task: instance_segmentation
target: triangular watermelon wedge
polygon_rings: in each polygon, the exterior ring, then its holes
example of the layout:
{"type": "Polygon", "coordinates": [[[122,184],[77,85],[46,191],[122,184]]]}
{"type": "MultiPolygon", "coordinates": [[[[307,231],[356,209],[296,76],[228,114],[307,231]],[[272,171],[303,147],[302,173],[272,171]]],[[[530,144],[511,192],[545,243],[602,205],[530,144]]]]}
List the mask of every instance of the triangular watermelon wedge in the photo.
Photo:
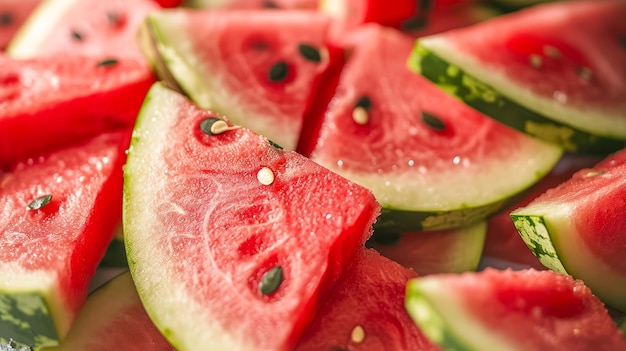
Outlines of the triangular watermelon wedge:
{"type": "MultiPolygon", "coordinates": [[[[233,123],[244,126],[270,139],[289,150],[295,149],[313,94],[318,90],[330,89],[321,83],[334,55],[326,46],[327,31],[330,21],[328,17],[312,11],[266,11],[171,10],[158,12],[150,15],[142,28],[142,46],[161,77],[183,92],[200,107],[212,110],[227,116],[233,123]]],[[[317,100],[315,104],[325,104],[317,100]]]]}
{"type": "Polygon", "coordinates": [[[582,280],[607,304],[626,313],[626,265],[623,256],[626,251],[626,155],[626,149],[608,157],[591,168],[587,168],[574,173],[572,177],[557,186],[546,191],[524,206],[514,210],[511,214],[514,224],[526,244],[546,267],[568,274],[582,280]]]}
{"type": "Polygon", "coordinates": [[[287,350],[292,347],[347,264],[371,234],[371,226],[379,212],[379,207],[370,191],[335,174],[294,152],[281,149],[267,139],[241,127],[233,126],[215,113],[198,109],[183,96],[159,83],[151,89],[137,121],[125,168],[123,225],[130,270],[145,307],[155,324],[178,350],[287,350]]]}
{"type": "Polygon", "coordinates": [[[68,145],[105,131],[121,127],[131,127],[138,112],[145,95],[154,80],[154,76],[145,64],[140,61],[128,59],[122,60],[104,60],[77,56],[20,60],[16,60],[0,55],[0,99],[2,106],[0,113],[0,168],[6,168],[19,161],[57,147],[68,145]]]}
{"type": "Polygon", "coordinates": [[[626,60],[626,0],[580,1],[563,1],[537,6],[471,26],[419,39],[413,56],[410,61],[411,67],[472,107],[497,120],[516,129],[559,145],[570,151],[606,154],[624,147],[626,140],[626,60]]]}
{"type": "Polygon", "coordinates": [[[0,174],[0,208],[3,214],[0,218],[0,334],[0,343],[12,341],[29,347],[53,346],[66,334],[86,297],[89,282],[112,237],[113,231],[121,216],[122,167],[129,138],[129,131],[103,134],[88,142],[57,151],[17,165],[10,171],[0,174]]]}
{"type": "Polygon", "coordinates": [[[412,49],[413,39],[395,30],[374,25],[370,25],[352,34],[346,43],[353,42],[352,53],[343,71],[334,97],[325,114],[319,134],[310,156],[312,160],[349,179],[372,190],[384,211],[376,225],[377,229],[389,231],[416,231],[452,228],[471,224],[499,210],[505,201],[533,184],[550,170],[561,156],[561,148],[532,138],[493,121],[449,96],[427,80],[406,68],[406,60],[412,49]]]}
{"type": "Polygon", "coordinates": [[[346,270],[328,300],[300,340],[294,351],[344,350],[374,350],[439,351],[439,347],[429,341],[411,319],[404,307],[404,298],[406,282],[418,276],[413,270],[405,268],[371,249],[361,249],[346,270]]]}
{"type": "Polygon", "coordinates": [[[445,350],[482,350],[515,351],[520,350],[586,351],[590,350],[605,351],[626,350],[626,342],[603,304],[583,282],[566,275],[547,270],[540,271],[529,269],[516,271],[489,268],[479,273],[464,273],[460,275],[434,275],[413,279],[407,284],[406,309],[427,336],[445,350]]]}

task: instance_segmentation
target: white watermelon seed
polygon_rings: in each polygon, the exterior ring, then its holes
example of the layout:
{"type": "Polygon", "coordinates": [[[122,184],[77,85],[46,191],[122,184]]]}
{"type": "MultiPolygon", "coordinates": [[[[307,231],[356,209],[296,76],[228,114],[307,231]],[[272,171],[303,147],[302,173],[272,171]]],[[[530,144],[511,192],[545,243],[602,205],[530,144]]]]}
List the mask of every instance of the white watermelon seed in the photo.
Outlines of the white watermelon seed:
{"type": "Polygon", "coordinates": [[[358,325],[356,325],[352,331],[351,334],[351,341],[355,343],[360,343],[364,341],[365,337],[365,332],[362,326],[358,325]]]}
{"type": "Polygon", "coordinates": [[[216,118],[207,118],[200,123],[200,128],[203,133],[210,135],[218,135],[223,133],[234,128],[229,127],[227,123],[223,120],[216,118]]]}
{"type": "Polygon", "coordinates": [[[602,170],[591,170],[587,172],[581,177],[585,178],[589,178],[599,176],[606,172],[602,170]]]}
{"type": "Polygon", "coordinates": [[[542,57],[536,54],[531,54],[529,57],[529,62],[532,68],[539,68],[542,66],[543,62],[542,57]]]}
{"type": "Polygon", "coordinates": [[[364,125],[368,123],[369,119],[369,115],[367,111],[364,107],[358,106],[359,107],[355,107],[352,113],[352,117],[355,122],[360,125],[364,125]]]}
{"type": "Polygon", "coordinates": [[[273,183],[275,178],[273,171],[270,168],[266,167],[262,167],[257,173],[257,178],[260,183],[264,185],[269,185],[273,183]]]}

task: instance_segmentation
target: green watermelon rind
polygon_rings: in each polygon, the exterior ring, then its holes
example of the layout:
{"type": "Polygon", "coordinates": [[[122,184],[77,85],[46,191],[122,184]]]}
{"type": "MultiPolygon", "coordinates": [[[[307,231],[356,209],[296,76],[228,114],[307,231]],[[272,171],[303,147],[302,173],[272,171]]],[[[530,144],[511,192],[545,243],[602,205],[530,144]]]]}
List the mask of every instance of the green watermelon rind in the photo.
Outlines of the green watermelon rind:
{"type": "Polygon", "coordinates": [[[482,206],[466,207],[454,210],[444,211],[416,211],[397,209],[387,207],[383,207],[380,215],[377,221],[374,225],[375,230],[388,231],[425,231],[442,230],[462,227],[472,225],[485,219],[491,215],[496,213],[504,207],[508,198],[482,206]]]}
{"type": "Polygon", "coordinates": [[[53,346],[59,345],[59,337],[55,325],[54,314],[49,307],[49,298],[44,292],[30,291],[4,291],[0,293],[0,344],[11,344],[17,347],[30,347],[35,348],[53,346]],[[8,338],[2,335],[11,335],[8,338]]]}
{"type": "Polygon", "coordinates": [[[580,153],[605,155],[626,147],[626,135],[621,139],[589,132],[561,122],[551,119],[540,113],[527,108],[510,97],[503,95],[496,89],[470,74],[458,66],[446,60],[429,47],[429,39],[418,39],[412,53],[408,60],[408,65],[410,69],[420,74],[438,86],[443,90],[462,101],[469,106],[501,123],[532,136],[558,145],[568,151],[580,153]]]}
{"type": "Polygon", "coordinates": [[[405,307],[412,319],[424,334],[444,351],[470,351],[491,350],[508,351],[516,349],[513,345],[495,335],[491,331],[486,329],[469,313],[464,313],[465,309],[454,295],[454,291],[441,287],[436,280],[428,277],[421,277],[409,281],[406,286],[405,307]]]}
{"type": "Polygon", "coordinates": [[[617,325],[618,327],[622,332],[624,338],[626,339],[626,316],[624,316],[618,323],[617,325]]]}
{"type": "Polygon", "coordinates": [[[579,237],[571,219],[574,215],[566,204],[552,204],[536,205],[531,204],[513,211],[510,215],[516,228],[527,245],[531,250],[546,267],[560,273],[568,274],[577,279],[581,280],[606,304],[620,311],[626,311],[626,277],[615,272],[599,259],[593,256],[579,237]]]}

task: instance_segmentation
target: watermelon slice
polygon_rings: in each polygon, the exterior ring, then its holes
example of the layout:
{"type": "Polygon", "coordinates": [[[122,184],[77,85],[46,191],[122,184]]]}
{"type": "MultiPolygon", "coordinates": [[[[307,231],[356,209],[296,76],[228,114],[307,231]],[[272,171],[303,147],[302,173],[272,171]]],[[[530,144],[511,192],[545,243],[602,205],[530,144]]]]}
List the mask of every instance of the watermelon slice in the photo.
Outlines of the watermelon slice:
{"type": "Polygon", "coordinates": [[[214,113],[198,109],[183,96],[157,83],[149,93],[138,119],[125,168],[124,199],[124,233],[130,269],[145,307],[159,329],[178,350],[197,350],[199,345],[206,349],[245,350],[286,350],[293,346],[346,265],[370,235],[372,223],[379,212],[379,207],[370,191],[346,180],[292,151],[277,148],[275,144],[247,129],[231,125],[214,113]]]}
{"type": "Polygon", "coordinates": [[[412,269],[421,276],[430,274],[447,273],[458,273],[476,270],[480,261],[486,236],[487,226],[484,220],[467,226],[445,230],[424,232],[414,232],[392,233],[375,232],[366,245],[376,250],[380,253],[405,267],[412,269]]]}
{"type": "Polygon", "coordinates": [[[94,56],[101,59],[114,58],[129,58],[144,59],[143,55],[135,42],[137,28],[149,12],[159,9],[158,3],[150,0],[44,0],[31,15],[18,32],[7,49],[8,54],[17,58],[28,58],[55,55],[62,52],[67,53],[94,56]]]}
{"type": "Polygon", "coordinates": [[[159,71],[160,76],[181,89],[200,107],[213,110],[225,115],[234,123],[251,129],[289,150],[295,149],[312,94],[317,89],[326,89],[316,84],[329,65],[331,56],[326,46],[326,36],[329,20],[327,16],[308,11],[250,11],[179,10],[158,12],[150,16],[142,29],[144,49],[159,71]]]}
{"type": "Polygon", "coordinates": [[[49,149],[73,143],[104,131],[126,126],[131,127],[138,112],[144,97],[154,80],[154,76],[145,64],[137,60],[102,60],[77,56],[20,60],[16,60],[0,55],[0,99],[2,106],[0,113],[0,168],[6,168],[17,161],[32,157],[49,149]]]}
{"type": "Polygon", "coordinates": [[[4,0],[0,2],[0,51],[3,51],[8,45],[15,34],[31,13],[42,0],[4,0]]]}
{"type": "Polygon", "coordinates": [[[319,137],[310,155],[312,160],[349,179],[372,190],[384,210],[376,228],[387,231],[414,231],[444,229],[472,224],[499,210],[505,200],[530,186],[550,170],[560,157],[561,151],[558,147],[534,139],[499,124],[460,103],[423,78],[407,69],[405,63],[413,44],[413,39],[392,29],[371,25],[354,34],[351,40],[357,43],[342,75],[335,95],[322,123],[319,137]]]}
{"type": "Polygon", "coordinates": [[[517,229],[526,243],[545,266],[560,272],[568,273],[585,282],[604,302],[622,311],[626,311],[626,265],[622,257],[626,246],[626,202],[626,149],[607,158],[593,167],[576,172],[569,180],[539,196],[526,206],[517,209],[510,214],[517,229]]]}
{"type": "Polygon", "coordinates": [[[472,26],[420,39],[410,61],[411,67],[472,107],[505,124],[529,134],[557,144],[570,151],[606,154],[626,146],[626,75],[624,39],[626,35],[626,2],[622,0],[588,1],[559,2],[537,6],[472,26]]]}
{"type": "Polygon", "coordinates": [[[411,280],[407,285],[406,308],[411,316],[429,338],[446,350],[548,350],[579,351],[596,350],[607,351],[626,350],[626,343],[604,306],[581,281],[549,270],[539,271],[531,269],[519,271],[488,269],[480,273],[466,273],[459,275],[434,275],[411,280]]]}
{"type": "Polygon", "coordinates": [[[149,318],[142,305],[129,272],[125,272],[100,287],[90,295],[68,334],[58,347],[45,349],[48,351],[67,351],[74,350],[107,351],[114,349],[120,351],[148,350],[153,351],[174,351],[174,349],[156,328],[149,318]]]}
{"type": "Polygon", "coordinates": [[[483,255],[492,259],[499,259],[537,269],[545,269],[545,268],[521,238],[509,214],[517,208],[528,205],[534,199],[549,189],[553,188],[567,180],[577,171],[583,168],[592,166],[602,159],[596,156],[582,156],[569,154],[562,158],[559,162],[549,174],[543,178],[519,201],[509,206],[504,210],[488,219],[488,228],[483,255]]]}
{"type": "Polygon", "coordinates": [[[417,276],[415,272],[399,265],[370,249],[361,249],[334,289],[328,301],[323,307],[300,340],[294,351],[344,350],[395,350],[436,351],[440,349],[426,338],[413,322],[404,307],[404,294],[407,281],[417,276]]]}
{"type": "Polygon", "coordinates": [[[112,132],[100,136],[86,143],[70,147],[15,166],[10,172],[0,173],[0,202],[3,215],[0,219],[0,333],[0,344],[12,340],[17,344],[34,347],[55,345],[66,333],[85,300],[89,282],[111,238],[115,224],[121,216],[122,166],[129,137],[129,132],[112,132]]]}

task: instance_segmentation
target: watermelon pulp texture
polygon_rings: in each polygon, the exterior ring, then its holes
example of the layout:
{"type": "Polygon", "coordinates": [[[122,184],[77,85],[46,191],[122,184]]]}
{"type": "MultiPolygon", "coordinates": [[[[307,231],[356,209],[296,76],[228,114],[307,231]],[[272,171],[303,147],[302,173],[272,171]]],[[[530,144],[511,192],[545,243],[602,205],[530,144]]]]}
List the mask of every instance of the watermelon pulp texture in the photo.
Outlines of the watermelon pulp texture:
{"type": "Polygon", "coordinates": [[[528,191],[519,202],[515,202],[504,210],[488,219],[488,230],[483,254],[487,257],[505,260],[535,268],[536,269],[546,269],[524,242],[511,219],[510,214],[513,210],[527,205],[533,200],[543,193],[567,180],[577,171],[583,168],[592,166],[600,160],[599,157],[567,155],[543,178],[528,191]]]}
{"type": "Polygon", "coordinates": [[[483,250],[487,228],[485,220],[462,227],[445,230],[422,232],[386,233],[376,231],[366,246],[373,248],[386,257],[408,268],[412,269],[421,276],[442,273],[458,273],[476,270],[478,266],[483,250]]]}
{"type": "Polygon", "coordinates": [[[436,86],[406,68],[405,61],[414,43],[411,38],[392,29],[372,25],[357,32],[352,39],[346,41],[356,43],[340,79],[335,95],[324,117],[318,139],[310,157],[316,162],[372,190],[385,210],[376,228],[389,227],[406,231],[443,229],[472,223],[498,210],[504,200],[531,185],[557,162],[561,154],[560,149],[528,137],[488,119],[439,90],[436,86]]]}
{"type": "Polygon", "coordinates": [[[626,310],[626,265],[621,258],[626,246],[626,236],[623,219],[626,214],[624,183],[624,175],[626,171],[626,151],[623,150],[606,158],[592,168],[583,169],[577,172],[567,181],[541,195],[526,206],[515,210],[511,214],[517,228],[530,246],[536,246],[535,252],[540,259],[554,260],[542,255],[545,250],[543,243],[552,246],[563,270],[584,281],[594,292],[608,304],[622,310],[626,310]]]}
{"type": "Polygon", "coordinates": [[[0,249],[3,253],[0,257],[0,296],[4,301],[0,313],[4,316],[0,322],[0,340],[12,340],[30,346],[41,346],[65,335],[84,301],[89,282],[111,238],[115,224],[121,218],[121,197],[122,177],[121,168],[125,158],[124,151],[128,144],[129,132],[112,132],[100,136],[84,144],[74,146],[49,154],[31,162],[17,164],[12,170],[1,175],[0,202],[4,215],[0,220],[0,249]],[[27,301],[40,301],[42,313],[25,312],[19,304],[10,308],[11,298],[19,302],[18,296],[27,301]],[[28,210],[33,201],[46,195],[51,195],[49,203],[37,210],[28,210]],[[45,334],[36,327],[47,319],[51,319],[55,325],[51,333],[45,334]]]}
{"type": "Polygon", "coordinates": [[[5,0],[0,3],[0,51],[4,51],[11,40],[20,27],[24,22],[32,11],[34,10],[41,0],[5,0]]]}
{"type": "Polygon", "coordinates": [[[0,168],[7,168],[19,160],[24,160],[54,148],[74,143],[107,130],[132,126],[145,95],[154,80],[152,73],[142,61],[127,59],[116,62],[78,56],[17,60],[0,55],[0,101],[2,101],[2,112],[0,116],[0,168]]]}
{"type": "Polygon", "coordinates": [[[426,338],[412,321],[404,307],[404,292],[407,281],[418,276],[414,271],[407,269],[388,259],[371,249],[361,249],[344,273],[331,294],[330,298],[325,304],[299,341],[295,351],[338,350],[405,350],[434,351],[439,349],[426,338]]]}
{"type": "Polygon", "coordinates": [[[149,318],[140,300],[129,272],[125,272],[114,278],[99,288],[90,295],[68,334],[58,347],[45,349],[48,351],[63,351],[80,350],[101,351],[110,350],[113,344],[118,351],[133,351],[140,347],[146,350],[157,351],[174,351],[173,347],[168,343],[149,318]]]}
{"type": "Polygon", "coordinates": [[[292,150],[296,148],[303,122],[315,91],[328,88],[318,84],[329,66],[331,57],[325,44],[329,18],[311,11],[255,11],[174,10],[158,12],[150,16],[142,29],[144,49],[153,62],[158,62],[166,66],[159,74],[178,87],[202,108],[214,110],[229,117],[232,122],[246,127],[266,136],[283,147],[292,150]]]}
{"type": "Polygon", "coordinates": [[[626,67],[622,64],[626,59],[623,41],[626,30],[626,2],[620,0],[560,2],[539,6],[504,16],[473,26],[420,39],[414,63],[423,74],[474,107],[510,126],[547,140],[555,142],[572,151],[604,153],[622,148],[626,139],[626,84],[626,67]],[[455,77],[445,72],[457,72],[455,77]]]}
{"type": "Polygon", "coordinates": [[[17,58],[25,58],[55,55],[61,53],[70,53],[97,57],[101,59],[114,57],[119,59],[124,58],[144,59],[143,55],[135,42],[137,28],[147,14],[160,8],[156,2],[149,0],[44,0],[37,8],[18,32],[7,49],[8,54],[17,58]]]}
{"type": "Polygon", "coordinates": [[[368,237],[379,208],[371,192],[334,174],[296,153],[277,148],[265,138],[239,126],[213,136],[203,133],[199,127],[206,119],[215,118],[225,125],[218,115],[197,108],[182,96],[157,83],[149,93],[136,125],[125,171],[124,226],[129,265],[142,300],[152,319],[173,345],[181,350],[196,349],[200,344],[207,348],[246,349],[287,349],[292,347],[339,276],[344,266],[368,237]],[[259,286],[264,274],[280,265],[283,278],[276,291],[266,294],[260,293],[259,286]]]}
{"type": "Polygon", "coordinates": [[[537,271],[533,269],[514,271],[509,269],[501,271],[489,268],[479,273],[465,273],[461,275],[435,275],[412,280],[407,287],[407,308],[412,317],[423,329],[425,333],[445,347],[455,347],[460,350],[607,350],[621,350],[626,348],[626,343],[604,306],[581,281],[573,279],[569,276],[550,271],[537,271]]]}

